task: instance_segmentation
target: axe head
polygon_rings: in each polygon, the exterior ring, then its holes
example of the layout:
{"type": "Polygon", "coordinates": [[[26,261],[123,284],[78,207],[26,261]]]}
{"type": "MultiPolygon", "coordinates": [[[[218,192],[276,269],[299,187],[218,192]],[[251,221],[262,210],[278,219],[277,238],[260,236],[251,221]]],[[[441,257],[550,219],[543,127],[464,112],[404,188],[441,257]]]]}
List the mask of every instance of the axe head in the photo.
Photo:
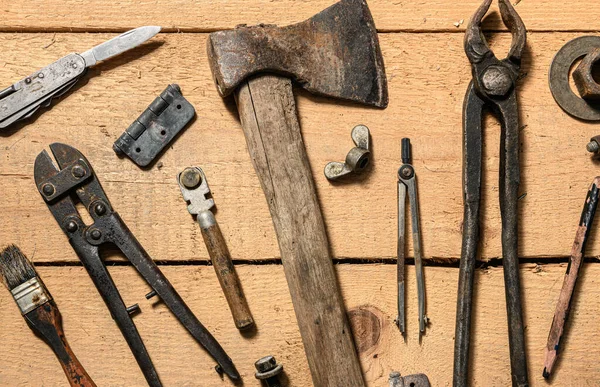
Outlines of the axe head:
{"type": "Polygon", "coordinates": [[[284,27],[265,25],[247,27],[243,26],[235,29],[211,33],[208,40],[208,57],[218,91],[224,97],[230,94],[250,76],[265,72],[275,73],[287,76],[295,80],[300,86],[313,93],[385,108],[388,103],[387,83],[377,34],[371,14],[365,0],[342,0],[304,22],[284,27]]]}

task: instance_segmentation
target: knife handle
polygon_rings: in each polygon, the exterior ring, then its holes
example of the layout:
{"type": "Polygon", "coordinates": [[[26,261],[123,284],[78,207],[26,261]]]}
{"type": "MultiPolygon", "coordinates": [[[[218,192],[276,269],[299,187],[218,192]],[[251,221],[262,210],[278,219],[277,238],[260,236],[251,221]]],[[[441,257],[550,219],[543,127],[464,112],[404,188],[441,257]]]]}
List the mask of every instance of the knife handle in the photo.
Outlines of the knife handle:
{"type": "Polygon", "coordinates": [[[249,307],[233,264],[224,238],[212,211],[205,211],[198,214],[197,219],[204,240],[216,273],[234,320],[236,327],[241,330],[250,328],[254,323],[249,307]]]}
{"type": "Polygon", "coordinates": [[[22,119],[30,117],[40,106],[49,106],[52,98],[59,96],[73,86],[75,82],[81,78],[85,72],[86,68],[85,60],[79,54],[73,53],[60,59],[38,71],[26,77],[0,92],[0,128],[4,128],[22,119]]]}
{"type": "Polygon", "coordinates": [[[8,96],[16,91],[14,85],[12,85],[7,88],[1,91],[0,92],[0,99],[2,99],[8,96]]]}
{"type": "Polygon", "coordinates": [[[73,352],[67,341],[63,330],[62,317],[54,301],[51,300],[28,313],[24,316],[31,329],[37,334],[51,347],[59,361],[72,387],[96,387],[96,385],[92,380],[73,352]]]}

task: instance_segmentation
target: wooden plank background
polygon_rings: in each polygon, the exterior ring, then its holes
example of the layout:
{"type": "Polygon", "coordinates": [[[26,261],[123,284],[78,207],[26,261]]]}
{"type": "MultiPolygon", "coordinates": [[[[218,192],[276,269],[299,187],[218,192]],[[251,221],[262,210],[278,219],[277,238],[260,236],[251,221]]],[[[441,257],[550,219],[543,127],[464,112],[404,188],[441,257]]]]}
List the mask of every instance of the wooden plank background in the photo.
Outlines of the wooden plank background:
{"type": "MultiPolygon", "coordinates": [[[[206,58],[207,33],[241,24],[272,23],[283,25],[306,19],[335,1],[265,0],[90,0],[0,0],[0,80],[5,86],[71,52],[81,52],[128,29],[144,25],[162,25],[165,31],[143,46],[90,69],[86,82],[31,122],[0,134],[0,244],[16,243],[41,267],[40,272],[63,312],[67,336],[93,378],[102,386],[144,386],[143,376],[91,282],[32,183],[35,155],[56,141],[74,145],[88,157],[115,208],[200,318],[229,352],[250,387],[259,383],[252,378],[254,360],[272,352],[285,365],[291,386],[310,386],[310,378],[281,266],[277,244],[266,203],[249,158],[233,102],[217,96],[206,58]],[[190,164],[204,168],[218,208],[216,215],[238,267],[259,331],[252,337],[242,337],[236,332],[214,275],[199,229],[187,212],[175,180],[176,174],[190,164]],[[168,83],[178,83],[197,111],[197,119],[161,157],[161,164],[144,171],[113,153],[111,144],[168,83]]],[[[462,46],[464,28],[479,1],[369,1],[379,31],[390,91],[390,105],[385,111],[332,101],[297,90],[297,102],[303,132],[336,263],[347,307],[372,310],[376,318],[357,326],[366,381],[373,386],[385,386],[389,370],[427,373],[435,386],[451,385],[457,261],[460,255],[462,211],[461,174],[461,115],[463,95],[472,76],[462,46]],[[408,297],[409,337],[404,343],[392,323],[395,312],[396,171],[400,164],[400,138],[411,137],[418,176],[429,315],[433,325],[419,346],[416,336],[416,293],[412,287],[408,297]],[[370,127],[374,149],[374,164],[366,174],[347,184],[330,184],[321,173],[327,161],[342,160],[351,146],[350,129],[360,122],[370,127]]],[[[541,377],[543,349],[586,191],[599,166],[584,150],[589,137],[598,134],[596,125],[573,120],[555,104],[547,86],[548,67],[555,52],[571,38],[600,30],[600,4],[585,1],[516,0],[516,8],[530,31],[520,84],[522,193],[520,212],[520,254],[526,263],[521,267],[532,385],[545,385],[541,377]]],[[[499,125],[489,118],[486,127],[481,259],[492,265],[478,274],[473,386],[506,385],[510,384],[502,272],[494,258],[501,258],[498,195],[499,125]]],[[[143,312],[136,320],[165,386],[229,386],[212,372],[213,363],[161,305],[152,307],[142,299],[147,287],[117,253],[108,250],[106,260],[118,262],[111,270],[127,302],[141,302],[143,312]]],[[[0,291],[1,325],[0,386],[61,385],[65,379],[50,350],[29,331],[6,291],[0,291]]],[[[600,379],[595,360],[600,340],[594,322],[600,311],[595,283],[600,266],[594,259],[584,269],[563,358],[558,367],[554,385],[599,385],[600,379]]],[[[494,50],[503,56],[511,42],[494,6],[485,23],[494,50]]],[[[596,233],[591,234],[588,256],[600,256],[596,233]]],[[[408,266],[409,284],[414,287],[413,269],[408,266]]]]}

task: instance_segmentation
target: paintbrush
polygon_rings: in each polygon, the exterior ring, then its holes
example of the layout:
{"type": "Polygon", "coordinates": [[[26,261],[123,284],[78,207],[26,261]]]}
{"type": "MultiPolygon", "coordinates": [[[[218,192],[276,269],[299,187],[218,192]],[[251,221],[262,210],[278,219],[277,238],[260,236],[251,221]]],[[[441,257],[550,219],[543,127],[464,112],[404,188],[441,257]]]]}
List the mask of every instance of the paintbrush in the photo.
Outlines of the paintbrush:
{"type": "Polygon", "coordinates": [[[19,307],[24,318],[32,330],[38,335],[51,347],[58,359],[71,385],[77,387],[97,387],[74,354],[67,341],[64,334],[61,315],[49,292],[35,270],[32,264],[16,245],[9,245],[0,254],[0,276],[3,282],[10,291],[19,307]]]}

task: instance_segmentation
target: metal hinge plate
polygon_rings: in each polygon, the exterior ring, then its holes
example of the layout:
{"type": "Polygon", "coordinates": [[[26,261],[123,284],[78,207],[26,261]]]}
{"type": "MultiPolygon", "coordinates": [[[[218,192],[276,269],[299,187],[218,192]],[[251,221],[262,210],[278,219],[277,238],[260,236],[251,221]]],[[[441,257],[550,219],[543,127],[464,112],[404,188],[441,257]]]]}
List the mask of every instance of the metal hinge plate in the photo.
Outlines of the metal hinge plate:
{"type": "Polygon", "coordinates": [[[182,95],[178,85],[173,84],[168,86],[130,126],[113,145],[113,150],[120,156],[124,154],[140,167],[147,167],[159,154],[179,133],[195,115],[195,109],[182,95]]]}

